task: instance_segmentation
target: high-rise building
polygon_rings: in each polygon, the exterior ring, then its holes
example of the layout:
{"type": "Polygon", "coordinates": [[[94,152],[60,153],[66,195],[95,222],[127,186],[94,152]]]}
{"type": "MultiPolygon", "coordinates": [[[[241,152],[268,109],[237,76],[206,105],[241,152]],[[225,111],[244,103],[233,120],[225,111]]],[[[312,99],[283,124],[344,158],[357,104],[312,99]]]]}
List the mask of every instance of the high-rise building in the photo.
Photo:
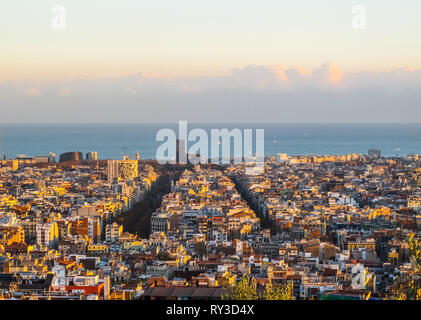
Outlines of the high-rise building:
{"type": "Polygon", "coordinates": [[[124,180],[129,180],[138,177],[138,160],[109,160],[107,164],[107,169],[108,181],[112,183],[121,180],[126,181],[124,180]]]}
{"type": "Polygon", "coordinates": [[[86,160],[98,160],[98,157],[97,152],[90,152],[86,153],[86,160]]]}
{"type": "Polygon", "coordinates": [[[369,157],[378,159],[381,158],[381,150],[379,149],[369,149],[368,151],[368,155],[369,157]]]}
{"type": "Polygon", "coordinates": [[[177,139],[176,142],[176,163],[179,164],[186,164],[187,162],[187,158],[186,141],[181,139],[177,139]]]}
{"type": "Polygon", "coordinates": [[[57,222],[53,222],[49,223],[38,223],[36,226],[36,241],[37,245],[42,246],[53,247],[56,243],[58,240],[58,234],[59,236],[57,222]]]}

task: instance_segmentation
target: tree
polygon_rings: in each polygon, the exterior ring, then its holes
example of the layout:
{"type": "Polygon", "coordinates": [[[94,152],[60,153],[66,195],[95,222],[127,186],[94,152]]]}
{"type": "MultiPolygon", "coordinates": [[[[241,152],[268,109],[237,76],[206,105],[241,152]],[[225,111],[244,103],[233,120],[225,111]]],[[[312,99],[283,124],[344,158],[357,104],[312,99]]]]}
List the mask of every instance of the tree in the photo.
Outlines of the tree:
{"type": "Polygon", "coordinates": [[[421,271],[421,242],[413,237],[416,234],[412,234],[409,238],[408,242],[410,251],[410,257],[411,261],[415,267],[415,272],[410,273],[407,280],[402,283],[398,284],[399,287],[397,293],[393,298],[397,300],[421,300],[421,279],[420,275],[421,271]]]}
{"type": "Polygon", "coordinates": [[[288,282],[287,286],[283,288],[273,286],[270,282],[266,287],[264,292],[262,295],[258,295],[257,291],[257,287],[252,277],[247,275],[243,275],[241,279],[230,288],[229,282],[225,278],[221,281],[226,289],[226,293],[220,297],[224,300],[259,300],[257,299],[266,300],[294,300],[293,289],[293,281],[288,282]]]}
{"type": "Polygon", "coordinates": [[[202,257],[206,255],[207,253],[207,249],[206,245],[204,241],[199,241],[194,244],[194,252],[196,252],[199,257],[202,257]]]}
{"type": "Polygon", "coordinates": [[[271,282],[267,285],[266,286],[265,290],[262,297],[263,300],[293,300],[295,299],[293,293],[293,282],[289,281],[286,287],[282,288],[277,287],[273,286],[271,282]]]}
{"type": "Polygon", "coordinates": [[[243,277],[232,287],[227,287],[227,292],[220,297],[224,300],[257,300],[258,298],[257,290],[256,285],[251,277],[247,275],[243,275],[243,277]]]}
{"type": "Polygon", "coordinates": [[[156,182],[152,185],[151,189],[140,202],[136,203],[131,209],[120,214],[117,220],[119,223],[123,225],[124,230],[130,233],[134,233],[143,238],[148,238],[151,230],[151,217],[153,213],[161,204],[162,196],[171,191],[171,182],[169,174],[165,173],[158,178],[156,182]]]}

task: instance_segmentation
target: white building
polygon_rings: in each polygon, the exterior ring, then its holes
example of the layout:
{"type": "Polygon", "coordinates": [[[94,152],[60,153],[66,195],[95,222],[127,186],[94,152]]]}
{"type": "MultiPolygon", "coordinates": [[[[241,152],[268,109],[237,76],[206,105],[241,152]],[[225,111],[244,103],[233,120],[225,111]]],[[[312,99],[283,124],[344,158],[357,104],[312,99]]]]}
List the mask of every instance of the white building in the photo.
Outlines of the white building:
{"type": "Polygon", "coordinates": [[[58,226],[56,222],[53,222],[49,223],[40,223],[36,225],[36,239],[37,245],[41,246],[54,247],[58,240],[59,234],[58,226]]]}
{"type": "Polygon", "coordinates": [[[112,223],[114,224],[110,224],[106,225],[106,241],[112,243],[118,242],[121,235],[123,231],[123,226],[118,225],[117,223],[112,223]]]}

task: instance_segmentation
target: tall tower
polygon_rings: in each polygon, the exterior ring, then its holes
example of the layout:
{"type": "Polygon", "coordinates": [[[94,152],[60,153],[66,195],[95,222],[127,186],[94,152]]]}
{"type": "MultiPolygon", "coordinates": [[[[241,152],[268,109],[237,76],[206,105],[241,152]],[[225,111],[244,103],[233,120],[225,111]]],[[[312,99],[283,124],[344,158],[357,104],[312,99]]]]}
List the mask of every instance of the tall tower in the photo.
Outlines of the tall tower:
{"type": "Polygon", "coordinates": [[[179,164],[186,164],[187,162],[187,158],[186,141],[181,139],[177,139],[176,142],[176,163],[179,164]]]}
{"type": "Polygon", "coordinates": [[[90,152],[86,153],[86,160],[98,160],[98,156],[97,152],[90,152]]]}

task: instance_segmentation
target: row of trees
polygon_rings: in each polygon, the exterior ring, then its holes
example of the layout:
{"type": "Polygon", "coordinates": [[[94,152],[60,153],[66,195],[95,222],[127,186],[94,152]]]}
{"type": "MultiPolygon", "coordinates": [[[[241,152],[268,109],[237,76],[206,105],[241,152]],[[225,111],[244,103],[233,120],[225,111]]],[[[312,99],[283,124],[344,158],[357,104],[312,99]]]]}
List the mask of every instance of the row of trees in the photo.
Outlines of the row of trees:
{"type": "Polygon", "coordinates": [[[269,217],[263,215],[260,209],[257,204],[253,202],[250,196],[241,185],[236,177],[232,175],[230,175],[231,180],[234,182],[236,189],[247,203],[250,208],[254,211],[259,218],[260,220],[260,225],[262,229],[270,229],[272,235],[276,234],[279,230],[279,227],[271,221],[269,217]]]}
{"type": "Polygon", "coordinates": [[[287,287],[281,287],[273,286],[271,282],[267,284],[263,293],[259,295],[257,291],[257,286],[251,277],[247,275],[243,275],[241,279],[233,285],[231,286],[227,280],[223,281],[223,285],[226,289],[226,293],[221,297],[224,300],[290,300],[294,300],[293,289],[293,281],[288,282],[287,287]]]}
{"type": "Polygon", "coordinates": [[[171,185],[171,180],[168,175],[161,175],[158,179],[149,192],[145,196],[143,200],[137,203],[129,210],[123,213],[117,218],[117,222],[123,225],[123,230],[135,234],[143,238],[149,237],[151,226],[150,224],[152,213],[160,206],[161,202],[162,196],[170,191],[171,185]]]}
{"type": "Polygon", "coordinates": [[[135,234],[143,238],[148,238],[151,230],[151,218],[152,214],[161,204],[163,196],[171,191],[171,185],[172,181],[177,181],[182,172],[187,168],[187,166],[175,165],[169,165],[171,164],[161,166],[155,162],[149,162],[148,164],[152,165],[159,176],[157,180],[152,186],[150,190],[141,201],[135,204],[131,209],[120,214],[117,218],[117,222],[123,225],[124,231],[135,234]]]}

